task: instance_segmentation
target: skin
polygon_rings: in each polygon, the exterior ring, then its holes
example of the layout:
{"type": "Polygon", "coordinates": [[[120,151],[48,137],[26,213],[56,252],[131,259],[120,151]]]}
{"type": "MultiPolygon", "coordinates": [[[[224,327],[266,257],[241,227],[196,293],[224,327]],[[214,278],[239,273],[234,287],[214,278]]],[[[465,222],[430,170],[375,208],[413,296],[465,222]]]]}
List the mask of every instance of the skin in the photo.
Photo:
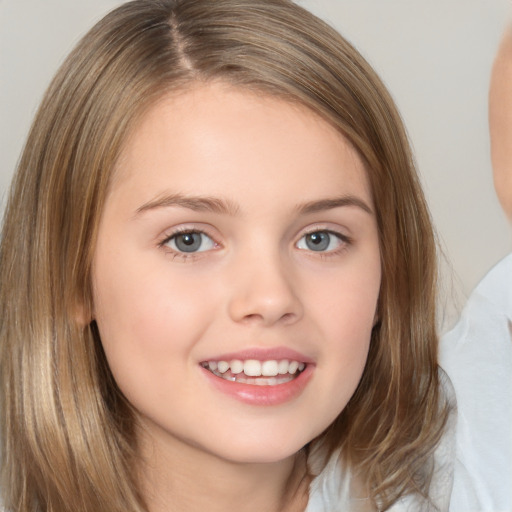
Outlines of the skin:
{"type": "Polygon", "coordinates": [[[497,53],[492,71],[489,98],[489,121],[491,141],[491,154],[493,169],[494,185],[501,204],[510,221],[512,222],[512,99],[512,28],[509,27],[504,35],[497,53]]]}
{"type": "Polygon", "coordinates": [[[93,264],[94,313],[111,370],[121,390],[139,414],[138,429],[142,458],[147,462],[139,468],[150,511],[163,512],[173,502],[173,510],[266,511],[305,510],[309,481],[301,448],[325,430],[345,407],[360,379],[366,361],[380,287],[381,273],[378,233],[371,194],[364,166],[353,148],[331,125],[301,106],[214,83],[166,96],[147,113],[126,144],[103,212],[93,264]],[[249,349],[271,349],[277,347],[295,350],[309,359],[312,376],[299,394],[277,405],[253,405],[218,390],[200,363],[224,354],[249,349]],[[178,251],[176,229],[205,231],[200,252],[183,254],[178,251]],[[305,233],[330,231],[330,245],[323,251],[311,250],[305,242],[305,233]],[[216,199],[205,208],[189,199],[175,204],[178,193],[181,199],[199,196],[216,199]],[[345,198],[341,205],[318,203],[332,198],[345,198]]]}

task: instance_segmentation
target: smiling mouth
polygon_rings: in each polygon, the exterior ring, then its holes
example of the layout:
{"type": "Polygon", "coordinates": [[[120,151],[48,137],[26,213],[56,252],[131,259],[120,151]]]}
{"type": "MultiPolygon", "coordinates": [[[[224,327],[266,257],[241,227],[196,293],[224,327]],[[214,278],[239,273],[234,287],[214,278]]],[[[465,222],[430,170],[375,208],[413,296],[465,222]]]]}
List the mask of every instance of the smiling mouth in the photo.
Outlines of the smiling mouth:
{"type": "Polygon", "coordinates": [[[291,381],[298,377],[306,367],[307,363],[290,360],[268,360],[262,361],[251,359],[246,360],[218,361],[206,361],[201,363],[201,366],[218,377],[229,381],[252,385],[265,386],[273,386],[286,383],[291,381]]]}

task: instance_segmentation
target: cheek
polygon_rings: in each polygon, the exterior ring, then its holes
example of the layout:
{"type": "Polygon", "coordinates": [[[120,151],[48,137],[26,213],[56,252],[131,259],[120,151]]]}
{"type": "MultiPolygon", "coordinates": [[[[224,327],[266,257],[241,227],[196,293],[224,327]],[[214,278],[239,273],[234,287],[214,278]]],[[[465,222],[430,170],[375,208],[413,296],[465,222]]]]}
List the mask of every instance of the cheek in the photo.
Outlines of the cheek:
{"type": "Polygon", "coordinates": [[[126,258],[115,265],[102,264],[101,259],[97,263],[94,275],[94,296],[95,316],[104,349],[112,371],[117,378],[124,374],[133,376],[152,368],[156,371],[165,359],[167,367],[178,364],[178,355],[190,352],[196,342],[202,335],[209,319],[214,314],[213,306],[217,302],[212,299],[207,290],[202,290],[185,278],[169,274],[168,265],[142,265],[126,258]]]}
{"type": "Polygon", "coordinates": [[[317,321],[323,330],[323,338],[328,344],[326,352],[340,371],[348,380],[353,382],[354,390],[363,371],[367,358],[372,331],[375,323],[377,306],[379,296],[381,279],[380,262],[374,259],[367,264],[350,268],[343,272],[328,284],[324,293],[311,298],[311,308],[315,309],[317,321]]]}
{"type": "Polygon", "coordinates": [[[318,377],[322,379],[323,384],[322,393],[315,393],[315,405],[319,421],[309,435],[316,437],[339,416],[353,395],[359,383],[366,364],[374,322],[380,286],[380,270],[374,273],[370,272],[362,273],[349,272],[340,276],[325,289],[325,293],[311,296],[310,309],[321,331],[322,345],[319,349],[317,364],[318,377]]]}
{"type": "Polygon", "coordinates": [[[380,262],[372,260],[368,264],[354,265],[341,270],[339,274],[326,281],[323,291],[317,290],[315,299],[311,304],[317,309],[318,315],[324,315],[325,323],[333,332],[338,331],[344,333],[349,339],[366,338],[372,330],[375,321],[377,306],[380,290],[381,277],[380,262]]]}
{"type": "Polygon", "coordinates": [[[163,404],[187,402],[187,393],[192,393],[192,388],[185,393],[181,387],[197,370],[193,353],[206,328],[207,319],[213,315],[211,309],[214,302],[204,293],[199,293],[189,284],[165,278],[165,273],[158,269],[153,272],[133,273],[137,266],[132,266],[131,274],[119,266],[96,275],[95,298],[96,318],[103,347],[110,369],[118,386],[126,398],[142,415],[150,415],[163,404]],[[181,389],[179,395],[168,395],[171,389],[181,389]]]}

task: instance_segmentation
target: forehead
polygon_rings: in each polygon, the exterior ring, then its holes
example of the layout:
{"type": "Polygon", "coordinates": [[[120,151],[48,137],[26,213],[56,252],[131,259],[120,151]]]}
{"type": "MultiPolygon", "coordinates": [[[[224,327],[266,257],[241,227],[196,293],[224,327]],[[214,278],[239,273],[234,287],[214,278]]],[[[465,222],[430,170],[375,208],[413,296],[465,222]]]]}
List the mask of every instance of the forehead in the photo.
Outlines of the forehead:
{"type": "Polygon", "coordinates": [[[170,188],[182,193],[225,195],[238,195],[237,199],[242,199],[247,191],[252,199],[259,194],[261,199],[280,194],[294,195],[299,200],[309,200],[308,196],[327,195],[343,192],[357,193],[372,202],[365,169],[361,159],[346,138],[332,125],[311,110],[301,105],[268,95],[236,88],[224,83],[210,83],[167,94],[149,109],[142,117],[126,142],[117,166],[113,189],[131,187],[136,189],[139,194],[154,194],[155,190],[170,188]]]}

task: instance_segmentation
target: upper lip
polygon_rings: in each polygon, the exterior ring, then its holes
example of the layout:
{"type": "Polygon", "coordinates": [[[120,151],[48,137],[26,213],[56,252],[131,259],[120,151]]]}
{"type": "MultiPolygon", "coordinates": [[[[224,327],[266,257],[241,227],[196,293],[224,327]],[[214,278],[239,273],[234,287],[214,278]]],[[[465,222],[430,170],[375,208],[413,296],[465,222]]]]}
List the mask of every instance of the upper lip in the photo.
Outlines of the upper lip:
{"type": "Polygon", "coordinates": [[[290,360],[307,363],[314,363],[313,359],[295,350],[285,347],[264,348],[260,347],[255,347],[234,352],[226,353],[220,355],[216,355],[205,359],[202,361],[221,361],[244,360],[257,360],[261,361],[272,360],[290,360]]]}

